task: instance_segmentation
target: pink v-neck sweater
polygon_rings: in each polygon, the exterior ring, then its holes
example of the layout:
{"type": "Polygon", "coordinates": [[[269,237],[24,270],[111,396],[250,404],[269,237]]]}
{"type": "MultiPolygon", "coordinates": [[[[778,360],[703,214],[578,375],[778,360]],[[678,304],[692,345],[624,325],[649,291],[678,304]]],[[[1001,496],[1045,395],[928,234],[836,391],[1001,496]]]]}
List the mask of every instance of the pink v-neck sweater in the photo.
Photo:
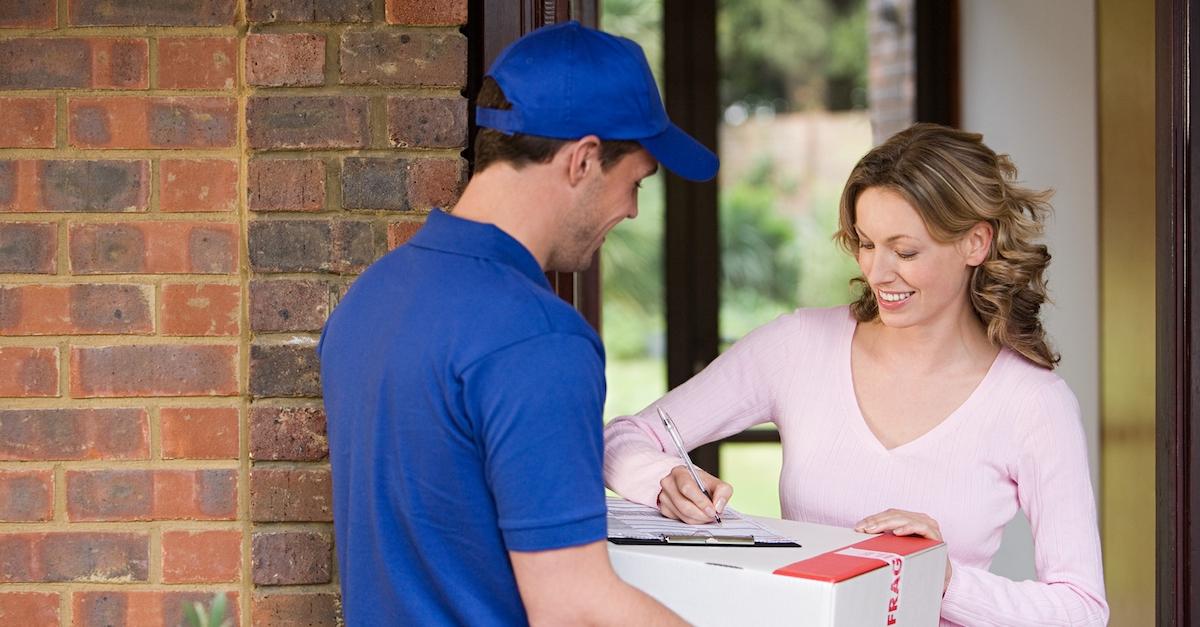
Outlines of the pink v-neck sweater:
{"type": "MultiPolygon", "coordinates": [[[[783,452],[780,492],[783,518],[849,528],[866,516],[891,508],[927,513],[939,522],[955,570],[942,604],[942,625],[1100,625],[1108,621],[1095,508],[1078,402],[1062,378],[1004,348],[974,392],[955,412],[920,438],[888,451],[874,436],[859,410],[851,379],[850,346],[856,324],[846,306],[828,309],[798,310],[750,333],[695,377],[668,394],[658,403],[672,415],[688,450],[763,423],[774,422],[780,432],[783,452]],[[1029,518],[1034,536],[1037,581],[1015,582],[987,571],[1000,542],[1003,528],[1020,507],[1029,518]]],[[[652,407],[635,416],[616,419],[605,429],[605,479],[610,488],[633,501],[655,506],[661,480],[679,461],[652,407]]],[[[896,390],[896,403],[904,402],[903,390],[896,390]]]]}

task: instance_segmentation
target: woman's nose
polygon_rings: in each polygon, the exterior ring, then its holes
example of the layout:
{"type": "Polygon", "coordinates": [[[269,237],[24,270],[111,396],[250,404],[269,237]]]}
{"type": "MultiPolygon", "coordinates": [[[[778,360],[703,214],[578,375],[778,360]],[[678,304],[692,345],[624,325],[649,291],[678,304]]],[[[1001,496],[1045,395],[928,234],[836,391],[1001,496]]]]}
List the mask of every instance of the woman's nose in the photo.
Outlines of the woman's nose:
{"type": "Polygon", "coordinates": [[[894,265],[888,257],[890,255],[877,253],[872,256],[870,266],[866,274],[866,278],[873,285],[885,283],[894,278],[894,265]]]}

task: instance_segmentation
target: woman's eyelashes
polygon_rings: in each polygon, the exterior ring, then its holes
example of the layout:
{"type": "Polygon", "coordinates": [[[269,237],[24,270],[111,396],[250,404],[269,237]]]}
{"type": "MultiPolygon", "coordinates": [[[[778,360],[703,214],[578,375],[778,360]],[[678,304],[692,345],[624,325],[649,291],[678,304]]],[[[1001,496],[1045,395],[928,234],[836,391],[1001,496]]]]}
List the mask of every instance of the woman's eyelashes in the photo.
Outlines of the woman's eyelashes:
{"type": "MultiPolygon", "coordinates": [[[[901,260],[910,260],[914,258],[918,255],[918,251],[908,250],[896,250],[895,253],[901,260]]],[[[873,243],[864,240],[860,240],[859,245],[859,250],[874,250],[875,246],[873,243]]]]}

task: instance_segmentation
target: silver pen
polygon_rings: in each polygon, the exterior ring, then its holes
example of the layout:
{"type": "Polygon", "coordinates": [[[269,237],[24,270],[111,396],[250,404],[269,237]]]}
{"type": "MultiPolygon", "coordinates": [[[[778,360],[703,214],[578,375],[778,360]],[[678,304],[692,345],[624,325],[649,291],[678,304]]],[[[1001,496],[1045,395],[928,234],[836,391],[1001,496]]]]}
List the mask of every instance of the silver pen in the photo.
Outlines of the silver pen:
{"type": "MultiPolygon", "coordinates": [[[[679,456],[684,463],[686,468],[704,495],[712,502],[712,497],[700,479],[691,460],[684,446],[680,435],[673,421],[665,411],[656,405],[656,409],[664,426],[667,431],[677,450],[679,456]]],[[[715,513],[714,517],[717,523],[722,523],[719,513],[715,513]]]]}

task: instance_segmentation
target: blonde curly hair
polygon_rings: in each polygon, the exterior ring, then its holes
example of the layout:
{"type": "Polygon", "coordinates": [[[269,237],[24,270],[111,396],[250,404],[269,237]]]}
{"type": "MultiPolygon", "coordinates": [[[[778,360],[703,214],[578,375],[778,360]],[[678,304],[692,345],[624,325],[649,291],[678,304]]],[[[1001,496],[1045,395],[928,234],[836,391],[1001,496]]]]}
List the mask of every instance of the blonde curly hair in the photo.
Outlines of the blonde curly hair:
{"type": "MultiPolygon", "coordinates": [[[[896,134],[866,154],[852,170],[840,200],[839,228],[833,239],[855,257],[860,243],[855,227],[857,198],[867,188],[880,187],[898,192],[915,208],[932,236],[943,243],[956,242],[982,220],[992,225],[993,238],[987,259],[972,272],[969,301],[986,328],[991,341],[1015,351],[1047,369],[1053,369],[1060,358],[1048,345],[1038,311],[1047,298],[1044,274],[1051,258],[1046,246],[1031,241],[1041,235],[1044,217],[1050,210],[1051,190],[1033,191],[1016,184],[1017,169],[1007,155],[998,155],[982,142],[982,136],[934,124],[918,123],[896,134]]],[[[872,321],[880,315],[875,295],[861,275],[852,281],[865,287],[850,308],[859,322],[872,321]]]]}

